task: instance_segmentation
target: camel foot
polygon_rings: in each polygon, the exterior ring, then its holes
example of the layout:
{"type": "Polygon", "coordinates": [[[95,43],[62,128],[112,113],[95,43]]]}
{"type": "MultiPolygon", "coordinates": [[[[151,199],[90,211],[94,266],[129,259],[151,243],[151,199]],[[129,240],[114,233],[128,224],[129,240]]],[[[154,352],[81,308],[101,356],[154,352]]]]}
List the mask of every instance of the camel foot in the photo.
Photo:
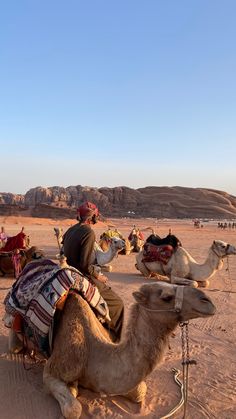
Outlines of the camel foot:
{"type": "Polygon", "coordinates": [[[204,281],[198,281],[198,287],[204,288],[208,288],[210,284],[210,281],[206,280],[204,281]]]}
{"type": "Polygon", "coordinates": [[[111,272],[112,270],[112,266],[110,265],[105,265],[101,266],[102,273],[103,272],[111,272]]]}
{"type": "Polygon", "coordinates": [[[134,389],[130,391],[126,394],[124,396],[130,400],[134,402],[139,403],[143,402],[145,398],[147,390],[147,386],[145,382],[143,381],[137,385],[134,389]]]}
{"type": "Polygon", "coordinates": [[[76,398],[65,403],[62,410],[63,415],[65,419],[78,419],[81,417],[82,411],[82,407],[80,403],[76,398]]]}

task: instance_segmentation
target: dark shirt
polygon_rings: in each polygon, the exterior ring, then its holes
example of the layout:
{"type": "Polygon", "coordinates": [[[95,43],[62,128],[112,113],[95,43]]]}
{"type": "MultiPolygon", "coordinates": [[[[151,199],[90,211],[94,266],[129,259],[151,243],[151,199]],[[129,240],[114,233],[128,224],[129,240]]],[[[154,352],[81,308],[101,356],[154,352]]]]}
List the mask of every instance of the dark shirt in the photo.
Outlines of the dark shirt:
{"type": "Polygon", "coordinates": [[[80,271],[85,275],[89,275],[89,267],[91,264],[91,259],[92,253],[94,249],[94,244],[96,239],[95,234],[89,224],[78,223],[67,230],[63,237],[63,241],[64,253],[67,258],[67,263],[72,266],[76,268],[80,271]]]}

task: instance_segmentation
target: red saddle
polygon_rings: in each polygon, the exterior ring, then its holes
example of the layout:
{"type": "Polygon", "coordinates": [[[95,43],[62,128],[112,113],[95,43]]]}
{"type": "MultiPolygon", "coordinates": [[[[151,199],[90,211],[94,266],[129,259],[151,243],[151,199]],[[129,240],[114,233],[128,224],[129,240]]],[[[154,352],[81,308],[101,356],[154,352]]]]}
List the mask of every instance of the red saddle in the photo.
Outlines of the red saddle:
{"type": "Polygon", "coordinates": [[[157,261],[163,263],[163,264],[167,264],[174,252],[174,248],[170,245],[163,245],[157,246],[150,243],[145,243],[144,248],[143,258],[142,261],[145,262],[153,262],[157,261]]]}

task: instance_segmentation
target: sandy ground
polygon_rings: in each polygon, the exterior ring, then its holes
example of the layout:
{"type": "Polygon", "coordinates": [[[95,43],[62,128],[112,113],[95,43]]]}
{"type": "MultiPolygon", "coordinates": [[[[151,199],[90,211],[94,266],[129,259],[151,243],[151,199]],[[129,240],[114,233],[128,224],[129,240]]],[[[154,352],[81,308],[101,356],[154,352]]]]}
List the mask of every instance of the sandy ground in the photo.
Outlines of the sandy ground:
{"type": "MultiPolygon", "coordinates": [[[[236,348],[235,344],[236,326],[236,257],[232,256],[229,259],[229,270],[226,270],[228,264],[211,279],[210,289],[205,292],[211,297],[217,308],[216,315],[208,319],[191,320],[189,327],[190,347],[190,355],[198,364],[190,367],[187,417],[195,419],[206,418],[236,419],[236,348]]],[[[42,364],[34,364],[27,358],[24,363],[22,357],[6,355],[8,331],[0,321],[0,412],[0,419],[56,419],[61,418],[59,406],[55,400],[44,392],[42,381],[42,364]]],[[[163,361],[147,379],[148,390],[145,403],[142,411],[135,405],[121,397],[103,397],[84,389],[80,389],[80,400],[83,406],[83,418],[127,418],[131,417],[160,418],[167,414],[178,402],[180,398],[179,387],[174,383],[171,367],[181,369],[181,347],[180,328],[171,340],[171,349],[167,350],[163,361]]],[[[220,239],[236,245],[236,230],[218,230],[216,222],[206,223],[202,229],[194,229],[191,221],[162,221],[157,223],[151,219],[133,220],[109,220],[127,237],[134,223],[141,228],[152,226],[161,237],[166,236],[170,227],[173,234],[177,235],[184,246],[198,262],[204,262],[209,248],[214,239],[220,239]]],[[[63,227],[65,231],[75,221],[69,220],[60,223],[56,220],[22,219],[16,217],[0,218],[0,225],[4,225],[9,236],[18,233],[23,225],[31,240],[31,244],[40,246],[49,257],[53,258],[58,252],[53,226],[63,227]]],[[[129,308],[133,301],[132,292],[138,289],[145,280],[135,269],[135,253],[128,256],[121,255],[112,262],[113,271],[107,274],[112,287],[124,299],[126,310],[126,319],[129,313],[129,308]]],[[[4,311],[3,300],[15,279],[8,277],[0,278],[0,303],[1,319],[4,311]]],[[[95,229],[97,238],[107,227],[100,223],[95,229]]],[[[183,408],[172,417],[183,418],[183,408]]],[[[151,231],[144,231],[145,239],[151,231]]]]}

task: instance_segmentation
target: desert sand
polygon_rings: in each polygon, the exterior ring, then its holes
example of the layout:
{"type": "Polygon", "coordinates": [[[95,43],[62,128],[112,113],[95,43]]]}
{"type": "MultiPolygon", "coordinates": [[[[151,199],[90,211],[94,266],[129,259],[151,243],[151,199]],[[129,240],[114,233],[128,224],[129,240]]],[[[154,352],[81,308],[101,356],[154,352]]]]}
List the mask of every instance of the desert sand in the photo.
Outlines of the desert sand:
{"type": "MultiPolygon", "coordinates": [[[[218,309],[212,318],[192,320],[189,325],[190,357],[196,361],[197,365],[190,366],[187,411],[186,417],[195,419],[210,418],[232,419],[236,417],[236,347],[235,343],[236,327],[236,256],[230,256],[229,265],[225,262],[222,270],[217,272],[210,282],[210,287],[206,291],[218,309]]],[[[45,393],[42,383],[42,363],[35,363],[28,358],[23,362],[22,356],[14,356],[7,354],[7,339],[8,331],[0,321],[0,419],[56,419],[61,418],[59,405],[51,396],[45,393]]],[[[180,389],[173,380],[172,366],[181,370],[181,342],[180,329],[179,327],[170,342],[170,349],[167,350],[163,361],[147,379],[148,389],[145,404],[141,411],[138,406],[121,397],[105,397],[82,388],[78,392],[83,408],[82,418],[151,418],[156,419],[164,416],[180,401],[180,389]]],[[[195,229],[191,221],[169,220],[158,221],[147,219],[132,220],[128,219],[112,219],[109,223],[114,225],[127,237],[134,223],[142,229],[151,226],[162,237],[168,234],[169,228],[181,240],[182,244],[198,262],[203,263],[213,239],[221,239],[236,246],[236,230],[219,230],[216,222],[205,223],[203,228],[195,229]]],[[[16,235],[24,224],[26,233],[30,236],[31,244],[41,247],[47,256],[53,259],[58,252],[57,242],[53,230],[54,226],[61,227],[65,230],[76,221],[70,220],[63,221],[14,217],[0,217],[0,224],[5,226],[6,232],[10,235],[16,235]]],[[[120,255],[111,263],[114,271],[107,273],[109,284],[125,301],[126,319],[129,314],[129,309],[133,301],[132,292],[138,289],[143,283],[155,279],[145,279],[135,268],[135,254],[120,255]]],[[[0,278],[0,313],[2,318],[4,311],[3,300],[15,279],[11,277],[0,278]]],[[[101,223],[95,227],[97,238],[107,227],[101,223]]],[[[171,417],[179,419],[183,417],[183,408],[171,417]]],[[[150,233],[147,229],[144,233],[146,239],[150,233]]]]}

